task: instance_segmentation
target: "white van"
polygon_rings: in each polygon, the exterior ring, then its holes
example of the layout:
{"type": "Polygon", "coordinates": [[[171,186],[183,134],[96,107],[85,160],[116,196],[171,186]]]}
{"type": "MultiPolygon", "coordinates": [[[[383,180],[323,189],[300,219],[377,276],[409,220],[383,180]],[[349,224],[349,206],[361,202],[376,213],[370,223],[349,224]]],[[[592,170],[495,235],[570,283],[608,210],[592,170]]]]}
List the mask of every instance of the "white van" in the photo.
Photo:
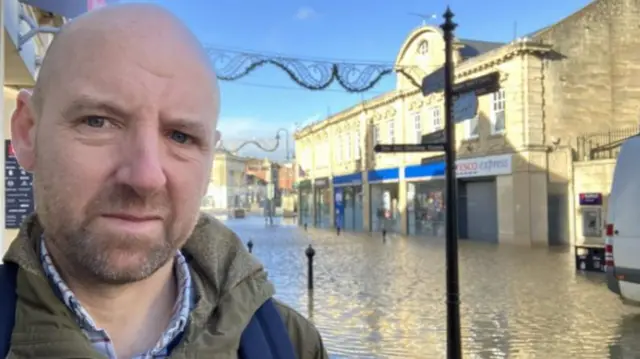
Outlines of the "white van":
{"type": "Polygon", "coordinates": [[[623,143],[615,168],[610,196],[608,202],[608,211],[606,223],[605,261],[608,287],[612,292],[619,294],[622,300],[630,304],[640,304],[640,136],[634,136],[623,143]]]}

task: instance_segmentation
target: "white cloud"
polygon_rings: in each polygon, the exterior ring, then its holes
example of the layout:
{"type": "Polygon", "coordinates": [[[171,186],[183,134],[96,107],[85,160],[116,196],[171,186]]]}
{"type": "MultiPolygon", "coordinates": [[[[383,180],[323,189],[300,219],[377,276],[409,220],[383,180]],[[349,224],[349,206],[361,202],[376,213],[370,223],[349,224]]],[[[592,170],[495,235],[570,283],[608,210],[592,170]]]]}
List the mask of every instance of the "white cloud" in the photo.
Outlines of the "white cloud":
{"type": "Polygon", "coordinates": [[[317,15],[317,12],[313,8],[308,6],[304,6],[304,7],[299,8],[294,16],[295,19],[302,21],[307,20],[317,15]]]}
{"type": "Polygon", "coordinates": [[[221,118],[218,125],[218,129],[222,134],[223,138],[243,138],[252,137],[262,134],[261,126],[264,126],[264,122],[261,118],[245,117],[228,117],[224,118],[221,118]]]}
{"type": "Polygon", "coordinates": [[[325,115],[321,113],[317,113],[296,124],[298,129],[301,129],[307,126],[324,119],[325,115]]]}

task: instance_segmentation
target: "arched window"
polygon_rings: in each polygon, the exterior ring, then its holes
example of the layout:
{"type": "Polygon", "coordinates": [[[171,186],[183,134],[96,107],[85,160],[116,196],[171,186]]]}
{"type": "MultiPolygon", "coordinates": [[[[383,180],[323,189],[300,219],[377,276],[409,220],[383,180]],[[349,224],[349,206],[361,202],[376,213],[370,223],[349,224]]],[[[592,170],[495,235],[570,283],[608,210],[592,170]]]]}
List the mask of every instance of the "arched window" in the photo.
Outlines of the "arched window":
{"type": "Polygon", "coordinates": [[[426,40],[422,40],[419,44],[417,52],[421,55],[424,55],[428,53],[428,43],[426,40]]]}

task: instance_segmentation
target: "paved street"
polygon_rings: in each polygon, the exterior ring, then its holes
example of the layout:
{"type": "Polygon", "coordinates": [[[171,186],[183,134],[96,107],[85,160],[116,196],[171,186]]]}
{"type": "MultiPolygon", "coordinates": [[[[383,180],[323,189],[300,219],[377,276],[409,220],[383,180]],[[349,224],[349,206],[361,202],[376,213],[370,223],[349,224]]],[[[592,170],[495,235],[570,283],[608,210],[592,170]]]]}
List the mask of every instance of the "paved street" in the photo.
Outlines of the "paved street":
{"type": "MultiPolygon", "coordinates": [[[[245,219],[230,219],[225,222],[246,241],[252,238],[255,245],[253,253],[263,261],[278,291],[278,297],[311,318],[321,330],[329,349],[335,358],[445,358],[445,277],[444,244],[443,240],[395,237],[383,244],[379,236],[343,233],[339,238],[332,232],[311,230],[307,233],[295,226],[283,224],[266,229],[262,218],[250,217],[245,219]],[[311,304],[306,290],[306,258],[303,251],[311,241],[317,252],[315,289],[311,304]]],[[[640,308],[626,308],[607,290],[601,275],[583,275],[575,273],[572,254],[566,250],[517,248],[465,242],[460,247],[463,335],[466,358],[636,358],[640,350],[640,308]]]]}

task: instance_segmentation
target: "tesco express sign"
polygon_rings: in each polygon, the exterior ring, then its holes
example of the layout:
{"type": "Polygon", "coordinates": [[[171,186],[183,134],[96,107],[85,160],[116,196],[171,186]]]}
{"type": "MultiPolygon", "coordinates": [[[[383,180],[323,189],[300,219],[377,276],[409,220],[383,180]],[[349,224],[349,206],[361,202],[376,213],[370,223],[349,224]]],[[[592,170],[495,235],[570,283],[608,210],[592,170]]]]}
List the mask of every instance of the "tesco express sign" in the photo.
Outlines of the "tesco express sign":
{"type": "Polygon", "coordinates": [[[458,178],[473,177],[496,176],[501,175],[507,175],[512,173],[512,155],[500,155],[469,159],[456,160],[456,175],[458,178]]]}

